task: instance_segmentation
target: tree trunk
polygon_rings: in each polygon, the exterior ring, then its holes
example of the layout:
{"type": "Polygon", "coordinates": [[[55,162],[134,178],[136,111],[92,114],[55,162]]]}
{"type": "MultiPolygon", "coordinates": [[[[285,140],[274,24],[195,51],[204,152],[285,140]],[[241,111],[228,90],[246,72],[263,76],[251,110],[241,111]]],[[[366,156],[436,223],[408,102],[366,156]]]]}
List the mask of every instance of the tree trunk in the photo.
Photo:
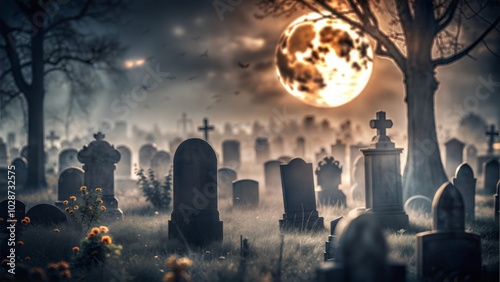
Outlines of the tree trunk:
{"type": "Polygon", "coordinates": [[[37,93],[31,94],[31,98],[27,99],[28,103],[28,174],[29,176],[27,180],[26,187],[27,190],[38,190],[47,187],[47,183],[45,177],[45,162],[44,139],[44,105],[43,100],[44,97],[43,88],[37,93]]]}
{"type": "Polygon", "coordinates": [[[31,38],[32,49],[31,56],[31,74],[32,80],[29,93],[25,93],[28,106],[28,178],[26,186],[26,190],[38,190],[47,187],[45,176],[45,162],[44,139],[44,98],[45,94],[44,83],[44,32],[41,27],[38,33],[31,38]]]}
{"type": "Polygon", "coordinates": [[[436,191],[443,183],[447,181],[447,177],[442,164],[436,131],[434,107],[434,98],[437,87],[433,66],[420,62],[411,65],[405,74],[406,98],[408,113],[408,155],[403,177],[403,195],[405,200],[414,195],[423,195],[428,197],[432,200],[436,191]]]}

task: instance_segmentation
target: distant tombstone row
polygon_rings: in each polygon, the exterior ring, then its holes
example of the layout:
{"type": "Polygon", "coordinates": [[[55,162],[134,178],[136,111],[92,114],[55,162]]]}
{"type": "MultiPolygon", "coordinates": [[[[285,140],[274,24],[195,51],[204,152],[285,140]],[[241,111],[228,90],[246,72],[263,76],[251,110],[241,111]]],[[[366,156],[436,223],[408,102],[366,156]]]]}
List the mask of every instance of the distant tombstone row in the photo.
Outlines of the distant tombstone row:
{"type": "Polygon", "coordinates": [[[228,167],[233,169],[237,169],[240,167],[241,163],[240,142],[237,140],[227,140],[222,143],[222,148],[223,166],[228,167]]]}
{"type": "Polygon", "coordinates": [[[255,146],[256,160],[257,163],[263,163],[270,158],[270,149],[268,139],[263,137],[258,137],[255,142],[255,146]]]}
{"type": "Polygon", "coordinates": [[[155,173],[158,179],[164,178],[168,173],[170,169],[171,165],[171,154],[165,151],[157,151],[153,156],[151,160],[151,168],[155,173]]]}
{"type": "Polygon", "coordinates": [[[263,166],[264,166],[264,180],[266,192],[280,191],[278,190],[281,189],[281,185],[280,164],[283,163],[278,160],[270,160],[266,162],[265,162],[263,166]]]}
{"type": "Polygon", "coordinates": [[[156,144],[152,143],[150,143],[144,145],[140,147],[139,152],[139,167],[147,171],[147,170],[151,168],[151,161],[158,150],[156,144]]]}

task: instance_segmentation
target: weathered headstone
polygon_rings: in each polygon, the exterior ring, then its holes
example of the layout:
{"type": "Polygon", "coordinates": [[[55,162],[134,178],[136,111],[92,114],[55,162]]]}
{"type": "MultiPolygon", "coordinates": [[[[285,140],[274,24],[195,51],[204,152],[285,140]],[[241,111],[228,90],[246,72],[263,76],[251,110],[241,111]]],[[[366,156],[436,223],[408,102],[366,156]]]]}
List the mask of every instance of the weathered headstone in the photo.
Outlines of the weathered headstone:
{"type": "Polygon", "coordinates": [[[121,157],[119,162],[117,163],[116,168],[117,177],[119,178],[126,179],[130,179],[131,175],[132,159],[132,155],[131,151],[127,146],[123,145],[117,147],[117,149],[120,153],[121,157]]]}
{"type": "Polygon", "coordinates": [[[485,163],[484,166],[484,192],[488,195],[492,195],[495,193],[496,189],[496,184],[500,178],[500,165],[498,160],[496,159],[491,159],[485,163]]]}
{"type": "Polygon", "coordinates": [[[266,192],[277,191],[281,188],[281,183],[280,166],[281,162],[277,160],[271,160],[264,163],[264,179],[266,192]]]}
{"type": "Polygon", "coordinates": [[[337,225],[343,217],[341,216],[334,219],[330,222],[330,234],[325,244],[324,261],[332,261],[335,259],[336,247],[337,249],[336,242],[337,244],[339,238],[335,235],[335,229],[337,225]]]}
{"type": "Polygon", "coordinates": [[[268,159],[270,158],[270,150],[269,146],[268,139],[263,137],[258,137],[255,142],[255,146],[256,160],[257,163],[263,163],[268,159]]]}
{"type": "Polygon", "coordinates": [[[26,159],[22,157],[16,157],[12,162],[12,166],[16,167],[15,168],[14,173],[15,171],[15,178],[16,186],[23,187],[24,187],[28,177],[28,163],[26,159]]]}
{"type": "Polygon", "coordinates": [[[445,168],[448,176],[450,177],[454,175],[456,169],[463,161],[463,152],[465,145],[466,144],[462,142],[455,138],[451,139],[445,143],[446,156],[445,163],[445,168]]]}
{"type": "Polygon", "coordinates": [[[369,147],[368,145],[364,145],[360,143],[357,144],[349,146],[350,156],[350,164],[351,172],[355,161],[359,155],[362,155],[362,153],[360,150],[364,148],[369,147]]]}
{"type": "Polygon", "coordinates": [[[481,281],[481,239],[479,234],[465,231],[465,209],[463,200],[460,192],[452,183],[447,182],[441,186],[435,194],[432,206],[433,219],[432,230],[416,234],[416,260],[417,272],[419,276],[427,281],[481,281]]]}
{"type": "Polygon", "coordinates": [[[257,207],[259,203],[259,184],[257,181],[248,179],[244,179],[233,182],[233,207],[239,207],[248,208],[257,207]]]}
{"type": "Polygon", "coordinates": [[[414,213],[421,214],[425,216],[431,215],[432,209],[432,200],[427,197],[423,195],[414,195],[407,200],[404,205],[404,210],[409,214],[414,213]]]}
{"type": "Polygon", "coordinates": [[[286,165],[280,165],[281,176],[284,207],[285,212],[282,219],[279,221],[280,229],[284,230],[291,229],[302,231],[324,229],[324,221],[323,217],[319,217],[316,204],[312,164],[306,162],[302,159],[296,158],[286,165]]]}
{"type": "Polygon", "coordinates": [[[168,173],[170,169],[171,165],[171,154],[165,151],[159,151],[157,152],[156,152],[151,161],[151,167],[155,174],[158,179],[163,179],[168,173]]]}
{"type": "Polygon", "coordinates": [[[350,190],[351,198],[356,201],[365,201],[365,168],[364,157],[362,154],[357,156],[353,163],[351,178],[351,188],[350,190]]]}
{"type": "Polygon", "coordinates": [[[373,139],[370,147],[362,150],[365,160],[365,185],[366,207],[373,212],[374,218],[378,219],[382,226],[398,229],[405,229],[409,224],[408,216],[405,212],[403,206],[402,185],[400,163],[400,156],[402,149],[396,148],[390,137],[386,135],[386,129],[392,127],[392,121],[386,119],[385,112],[381,111],[376,113],[377,119],[370,121],[370,127],[377,129],[377,134],[373,139]]]}
{"type": "Polygon", "coordinates": [[[174,156],[173,172],[174,182],[173,194],[174,208],[171,215],[171,219],[168,223],[168,229],[169,239],[178,239],[186,242],[190,244],[201,245],[207,244],[217,241],[222,241],[223,237],[223,222],[219,220],[217,183],[217,160],[215,152],[212,148],[206,141],[196,138],[192,138],[181,143],[177,149],[174,156]]]}
{"type": "Polygon", "coordinates": [[[55,203],[56,206],[64,210],[63,200],[68,200],[72,196],[78,196],[79,191],[80,187],[84,185],[84,172],[81,168],[75,167],[69,167],[61,172],[59,175],[58,184],[58,199],[55,203]]]}
{"type": "Polygon", "coordinates": [[[339,188],[341,181],[342,167],[339,162],[332,157],[324,157],[318,164],[315,173],[317,176],[317,184],[321,187],[321,191],[318,191],[318,198],[319,202],[325,205],[329,205],[342,207],[346,207],[346,196],[339,188]]]}
{"type": "Polygon", "coordinates": [[[8,165],[8,161],[7,146],[3,139],[1,137],[0,139],[0,167],[7,167],[8,165]]]}
{"type": "Polygon", "coordinates": [[[217,177],[218,181],[219,195],[220,198],[227,198],[232,196],[232,191],[233,183],[237,178],[237,171],[227,167],[223,167],[218,169],[217,177]]]}
{"type": "Polygon", "coordinates": [[[477,170],[478,158],[478,152],[477,148],[473,145],[470,145],[466,146],[466,159],[465,161],[473,168],[477,170]]]}
{"type": "Polygon", "coordinates": [[[37,226],[59,226],[67,222],[67,218],[65,213],[59,208],[55,206],[48,204],[38,204],[29,209],[26,214],[30,219],[32,225],[37,226]]]}
{"type": "Polygon", "coordinates": [[[78,151],[72,148],[67,148],[69,149],[64,149],[59,155],[59,174],[67,168],[72,166],[77,167],[81,166],[81,165],[78,161],[78,151]]]}
{"type": "Polygon", "coordinates": [[[238,169],[239,168],[241,163],[240,148],[240,142],[237,140],[225,140],[222,144],[223,166],[229,167],[234,169],[238,169]]]}
{"type": "Polygon", "coordinates": [[[476,183],[476,178],[474,178],[474,174],[472,168],[466,163],[462,163],[457,167],[455,176],[453,179],[453,183],[456,188],[460,191],[465,207],[465,211],[466,221],[470,223],[475,220],[475,205],[476,183]]]}
{"type": "Polygon", "coordinates": [[[157,148],[156,144],[152,143],[142,145],[139,151],[139,167],[145,170],[146,171],[151,168],[151,161],[153,157],[156,153],[157,152],[157,148]]]}
{"type": "MultiPolygon", "coordinates": [[[[391,262],[388,258],[389,250],[382,230],[371,214],[362,214],[357,217],[349,221],[344,228],[336,228],[335,235],[338,239],[335,261],[324,263],[317,271],[317,282],[339,281],[350,282],[365,282],[363,281],[376,282],[381,281],[394,282],[405,281],[406,271],[406,267],[401,264],[391,262]]],[[[340,221],[347,221],[343,219],[340,221]]]]}
{"type": "Polygon", "coordinates": [[[123,217],[123,213],[118,206],[118,201],[114,193],[114,171],[116,167],[116,163],[120,161],[120,153],[111,144],[104,140],[105,135],[100,132],[94,135],[95,141],[93,141],[88,145],[84,146],[78,153],[78,160],[83,163],[84,177],[84,185],[90,189],[101,188],[103,204],[107,209],[105,213],[103,214],[106,219],[113,220],[121,220],[123,217]]]}

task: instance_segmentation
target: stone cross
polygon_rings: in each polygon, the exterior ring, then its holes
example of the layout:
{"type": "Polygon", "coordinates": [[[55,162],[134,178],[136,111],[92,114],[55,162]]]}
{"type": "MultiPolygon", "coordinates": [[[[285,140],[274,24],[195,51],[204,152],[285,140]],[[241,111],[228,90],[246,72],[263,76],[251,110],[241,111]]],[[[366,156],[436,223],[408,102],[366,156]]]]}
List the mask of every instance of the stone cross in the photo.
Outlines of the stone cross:
{"type": "Polygon", "coordinates": [[[493,146],[495,138],[495,137],[499,135],[499,132],[495,130],[495,125],[490,125],[489,130],[485,132],[485,135],[489,137],[488,143],[488,147],[487,152],[488,155],[493,154],[493,146]]]}
{"type": "Polygon", "coordinates": [[[193,126],[192,120],[188,118],[186,113],[183,113],[182,116],[182,118],[178,120],[178,125],[181,125],[182,127],[183,134],[186,135],[187,133],[187,126],[188,124],[192,126],[191,127],[193,126]]]}
{"type": "Polygon", "coordinates": [[[54,141],[58,140],[59,138],[60,140],[60,136],[57,136],[55,133],[55,131],[51,131],[49,136],[48,136],[45,138],[51,142],[51,146],[54,147],[54,141]]]}
{"type": "Polygon", "coordinates": [[[393,124],[392,120],[387,120],[386,117],[386,113],[383,111],[381,111],[376,113],[376,119],[374,120],[370,120],[370,127],[376,129],[377,129],[377,135],[374,139],[373,141],[377,143],[380,142],[386,142],[391,140],[388,140],[388,136],[386,134],[386,128],[390,128],[394,125],[393,124]]]}
{"type": "Polygon", "coordinates": [[[214,130],[215,129],[214,126],[210,125],[209,124],[208,118],[204,118],[203,123],[204,125],[199,127],[198,129],[199,131],[203,131],[204,135],[204,140],[208,142],[209,140],[209,132],[214,130]]]}

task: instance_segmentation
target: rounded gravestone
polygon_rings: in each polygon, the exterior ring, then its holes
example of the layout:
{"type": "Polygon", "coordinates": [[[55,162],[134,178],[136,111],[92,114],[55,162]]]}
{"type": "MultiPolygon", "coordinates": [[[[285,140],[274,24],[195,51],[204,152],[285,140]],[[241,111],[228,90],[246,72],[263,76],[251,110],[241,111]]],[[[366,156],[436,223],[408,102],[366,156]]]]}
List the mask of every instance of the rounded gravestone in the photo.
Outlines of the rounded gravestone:
{"type": "Polygon", "coordinates": [[[280,156],[278,159],[278,161],[282,164],[288,164],[292,159],[292,157],[288,156],[280,156]]]}
{"type": "Polygon", "coordinates": [[[454,185],[449,182],[447,182],[441,186],[436,193],[432,204],[433,224],[433,230],[442,231],[465,231],[465,206],[460,192],[454,185]]]}
{"type": "Polygon", "coordinates": [[[32,225],[37,226],[59,226],[67,222],[67,218],[64,212],[57,207],[49,204],[38,204],[30,209],[26,214],[30,219],[32,225]]]}
{"type": "Polygon", "coordinates": [[[69,167],[60,173],[58,181],[58,199],[55,204],[62,209],[63,204],[62,204],[64,200],[68,200],[72,196],[78,196],[80,187],[84,186],[84,172],[81,168],[75,167],[69,167]]]}
{"type": "Polygon", "coordinates": [[[171,163],[171,154],[165,151],[157,151],[151,160],[151,167],[155,174],[158,179],[164,178],[168,173],[170,169],[171,163]]]}
{"type": "Polygon", "coordinates": [[[253,207],[257,207],[259,203],[259,184],[257,181],[248,179],[244,179],[233,182],[233,207],[243,207],[248,208],[253,207]]]}
{"type": "Polygon", "coordinates": [[[232,190],[233,184],[232,184],[237,178],[237,172],[234,170],[230,168],[226,167],[221,167],[223,168],[218,169],[217,180],[218,178],[219,197],[224,198],[232,197],[232,190]]]}
{"type": "Polygon", "coordinates": [[[407,200],[404,205],[404,209],[406,213],[412,213],[421,214],[427,216],[431,214],[432,210],[432,201],[428,197],[421,195],[414,195],[407,200]]]}
{"type": "Polygon", "coordinates": [[[78,153],[77,149],[69,148],[68,149],[64,149],[59,155],[59,173],[60,173],[66,169],[66,168],[74,166],[76,167],[80,166],[80,164],[77,157],[78,153]]]}
{"type": "Polygon", "coordinates": [[[271,160],[264,163],[264,171],[265,187],[266,191],[270,192],[273,191],[278,191],[282,187],[281,186],[280,164],[283,163],[278,160],[271,160]]]}

